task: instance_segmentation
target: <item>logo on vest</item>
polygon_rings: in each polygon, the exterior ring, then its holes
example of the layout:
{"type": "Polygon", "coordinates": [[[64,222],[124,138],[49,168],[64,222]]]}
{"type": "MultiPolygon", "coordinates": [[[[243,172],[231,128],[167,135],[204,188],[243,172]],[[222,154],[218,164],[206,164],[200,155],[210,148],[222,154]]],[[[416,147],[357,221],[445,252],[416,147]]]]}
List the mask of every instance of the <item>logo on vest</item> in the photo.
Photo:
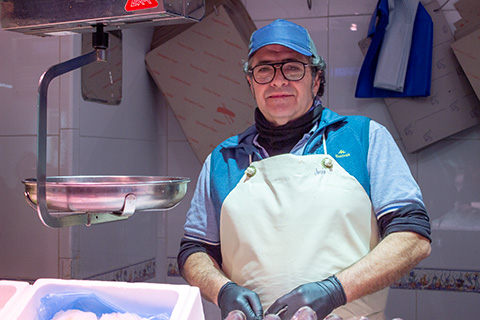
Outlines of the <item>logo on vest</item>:
{"type": "Polygon", "coordinates": [[[341,150],[335,155],[336,158],[340,158],[349,157],[350,155],[350,153],[345,152],[347,151],[341,150]]]}

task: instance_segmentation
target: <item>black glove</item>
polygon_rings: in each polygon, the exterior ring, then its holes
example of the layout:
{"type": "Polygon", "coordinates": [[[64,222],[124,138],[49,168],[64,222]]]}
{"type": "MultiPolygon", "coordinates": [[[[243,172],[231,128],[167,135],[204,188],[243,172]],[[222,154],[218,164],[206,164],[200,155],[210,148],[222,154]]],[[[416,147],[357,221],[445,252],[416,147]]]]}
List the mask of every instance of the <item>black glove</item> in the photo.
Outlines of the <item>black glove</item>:
{"type": "Polygon", "coordinates": [[[262,305],[258,296],[255,292],[240,286],[233,282],[228,282],[220,289],[217,300],[221,311],[222,319],[225,319],[230,311],[239,310],[245,314],[248,320],[261,320],[263,317],[263,310],[262,305]]]}
{"type": "Polygon", "coordinates": [[[297,310],[304,306],[308,306],[316,312],[318,319],[323,319],[335,309],[340,306],[346,304],[346,296],[343,287],[337,278],[333,275],[322,281],[309,283],[300,286],[275,301],[266,312],[266,314],[276,314],[287,306],[286,310],[279,314],[282,320],[290,320],[297,310]]]}

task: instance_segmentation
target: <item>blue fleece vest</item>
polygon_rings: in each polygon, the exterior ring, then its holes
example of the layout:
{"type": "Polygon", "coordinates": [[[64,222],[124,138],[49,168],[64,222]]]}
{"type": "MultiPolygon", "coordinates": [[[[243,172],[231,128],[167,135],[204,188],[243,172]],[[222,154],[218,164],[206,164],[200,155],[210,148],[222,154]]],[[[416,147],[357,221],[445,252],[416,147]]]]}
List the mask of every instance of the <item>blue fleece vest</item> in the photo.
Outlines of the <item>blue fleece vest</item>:
{"type": "MultiPolygon", "coordinates": [[[[369,127],[370,119],[362,116],[341,116],[330,110],[324,108],[318,128],[306,143],[303,154],[324,154],[323,141],[323,135],[325,131],[327,151],[346,171],[356,178],[370,197],[370,188],[369,175],[367,167],[367,160],[369,141],[369,127]]],[[[254,125],[242,133],[226,140],[213,150],[211,156],[210,178],[211,184],[211,193],[218,220],[219,220],[222,203],[226,197],[239,182],[251,161],[257,161],[262,159],[259,151],[252,141],[257,133],[254,125]]]]}

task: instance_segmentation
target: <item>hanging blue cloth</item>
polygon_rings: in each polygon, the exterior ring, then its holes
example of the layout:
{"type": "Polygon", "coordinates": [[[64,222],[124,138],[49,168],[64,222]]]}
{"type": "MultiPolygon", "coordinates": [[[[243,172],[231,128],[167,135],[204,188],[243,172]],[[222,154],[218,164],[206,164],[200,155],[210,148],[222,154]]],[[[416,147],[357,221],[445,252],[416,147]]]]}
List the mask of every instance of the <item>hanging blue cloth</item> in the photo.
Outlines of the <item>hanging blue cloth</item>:
{"type": "Polygon", "coordinates": [[[375,11],[370,22],[368,36],[371,37],[371,42],[361,68],[357,83],[355,98],[370,98],[379,97],[383,98],[392,97],[400,97],[429,96],[431,87],[432,60],[433,40],[433,23],[431,18],[427,11],[421,3],[419,3],[416,14],[413,29],[411,46],[405,80],[404,90],[401,92],[377,88],[373,85],[375,76],[376,68],[381,47],[385,35],[385,31],[389,21],[389,13],[388,0],[379,0],[375,11]]]}

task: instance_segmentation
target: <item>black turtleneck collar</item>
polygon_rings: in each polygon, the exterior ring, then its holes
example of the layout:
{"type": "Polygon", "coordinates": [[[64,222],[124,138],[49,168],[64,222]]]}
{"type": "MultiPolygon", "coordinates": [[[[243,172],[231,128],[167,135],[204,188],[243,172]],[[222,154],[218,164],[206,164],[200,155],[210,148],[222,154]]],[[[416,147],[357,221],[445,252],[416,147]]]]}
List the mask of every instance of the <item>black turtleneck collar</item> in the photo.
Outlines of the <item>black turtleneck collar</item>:
{"type": "Polygon", "coordinates": [[[257,142],[268,152],[269,156],[272,156],[285,153],[289,153],[302,137],[320,120],[323,109],[321,103],[314,103],[314,106],[304,115],[281,126],[275,126],[267,120],[257,107],[255,111],[255,122],[258,133],[259,133],[257,142]]]}

